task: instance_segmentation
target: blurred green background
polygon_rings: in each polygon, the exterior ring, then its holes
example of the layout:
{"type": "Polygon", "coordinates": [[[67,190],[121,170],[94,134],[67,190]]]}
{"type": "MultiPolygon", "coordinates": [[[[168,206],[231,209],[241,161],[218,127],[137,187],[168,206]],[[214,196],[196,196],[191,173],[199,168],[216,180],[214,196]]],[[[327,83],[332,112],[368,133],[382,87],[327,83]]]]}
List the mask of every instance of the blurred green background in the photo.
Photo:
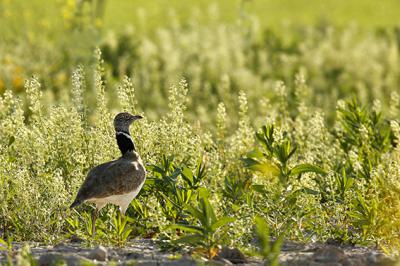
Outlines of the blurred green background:
{"type": "MultiPolygon", "coordinates": [[[[23,95],[24,80],[33,75],[38,75],[48,99],[61,100],[68,98],[71,72],[80,64],[84,65],[88,76],[95,62],[93,52],[97,46],[102,49],[111,107],[116,107],[112,99],[116,97],[113,88],[127,75],[133,77],[140,108],[155,118],[165,111],[168,88],[184,77],[189,83],[191,103],[188,113],[194,117],[204,117],[205,110],[215,111],[218,102],[231,102],[240,89],[245,90],[250,100],[250,112],[254,112],[255,121],[261,113],[258,102],[259,98],[273,99],[273,83],[283,80],[290,88],[294,81],[295,75],[301,72],[311,89],[310,105],[322,108],[330,116],[334,110],[336,100],[356,95],[364,103],[371,103],[375,99],[382,100],[384,109],[389,100],[391,92],[399,87],[397,62],[399,42],[399,19],[400,1],[392,0],[377,1],[371,0],[321,0],[221,0],[217,1],[205,0],[194,1],[96,0],[18,1],[0,0],[0,94],[8,88],[23,95]],[[228,89],[223,93],[220,88],[226,85],[228,89]]],[[[88,89],[86,95],[90,106],[92,90],[88,89]]],[[[235,112],[236,104],[232,104],[227,112],[235,112]]],[[[91,88],[92,78],[87,78],[87,87],[91,88]]],[[[295,93],[289,88],[290,94],[295,93]]]]}
{"type": "MultiPolygon", "coordinates": [[[[174,0],[170,1],[156,0],[155,1],[135,0],[129,1],[117,0],[110,3],[105,15],[105,26],[108,28],[117,29],[129,23],[135,22],[135,16],[138,9],[145,9],[148,13],[148,22],[151,27],[162,25],[168,17],[167,14],[170,8],[175,10],[181,19],[186,19],[192,15],[191,8],[197,8],[202,11],[207,11],[211,5],[215,5],[220,11],[220,16],[223,22],[230,22],[235,21],[240,13],[246,12],[250,14],[256,15],[264,26],[276,26],[284,22],[299,24],[313,24],[321,20],[328,21],[341,26],[345,26],[349,23],[356,23],[366,27],[383,26],[391,26],[399,24],[398,10],[400,10],[400,1],[392,0],[385,0],[381,1],[371,0],[260,0],[250,0],[246,1],[234,0],[214,0],[182,1],[174,0]]],[[[204,21],[211,18],[208,16],[203,16],[204,21]]]]}
{"type": "MultiPolygon", "coordinates": [[[[206,13],[213,8],[217,8],[220,12],[219,16],[222,22],[235,22],[240,14],[247,13],[258,17],[263,26],[276,26],[286,22],[301,25],[314,24],[322,20],[341,26],[347,26],[350,22],[366,27],[375,27],[394,26],[399,24],[398,10],[400,10],[400,1],[394,0],[384,0],[380,1],[372,0],[199,0],[195,1],[185,0],[155,0],[151,1],[141,0],[114,0],[107,2],[104,15],[104,29],[120,30],[128,24],[136,24],[141,12],[145,11],[147,27],[152,28],[167,24],[170,10],[174,10],[180,19],[185,20],[196,13],[196,8],[201,14],[202,20],[206,21],[212,18],[206,13]]],[[[53,1],[37,0],[30,1],[18,0],[2,0],[2,8],[7,12],[7,8],[18,6],[18,10],[11,10],[17,12],[16,19],[21,19],[20,15],[26,13],[41,19],[47,19],[52,22],[60,21],[64,18],[59,15],[66,11],[69,1],[63,1],[57,0],[53,1]]]]}

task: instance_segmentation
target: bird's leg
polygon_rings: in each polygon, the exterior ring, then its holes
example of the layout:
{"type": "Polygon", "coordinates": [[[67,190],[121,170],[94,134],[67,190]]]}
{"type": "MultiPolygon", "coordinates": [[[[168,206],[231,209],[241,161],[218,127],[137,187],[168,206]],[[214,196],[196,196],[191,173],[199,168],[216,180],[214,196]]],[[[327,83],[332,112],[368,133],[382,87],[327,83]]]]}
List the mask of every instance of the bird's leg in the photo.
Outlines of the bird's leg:
{"type": "Polygon", "coordinates": [[[96,207],[92,212],[92,237],[96,236],[95,235],[95,225],[99,210],[96,207]]]}

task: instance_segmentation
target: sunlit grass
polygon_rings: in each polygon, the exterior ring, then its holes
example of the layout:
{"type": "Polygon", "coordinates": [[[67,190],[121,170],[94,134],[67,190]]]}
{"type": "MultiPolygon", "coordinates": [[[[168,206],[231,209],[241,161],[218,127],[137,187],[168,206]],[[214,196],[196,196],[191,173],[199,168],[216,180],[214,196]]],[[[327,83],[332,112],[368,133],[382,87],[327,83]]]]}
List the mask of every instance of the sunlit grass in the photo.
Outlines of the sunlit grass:
{"type": "MultiPolygon", "coordinates": [[[[142,21],[141,15],[145,15],[145,29],[152,30],[164,25],[166,21],[171,19],[170,13],[175,12],[180,20],[186,21],[192,16],[199,16],[201,22],[206,23],[214,19],[212,9],[216,8],[220,11],[218,17],[220,21],[232,23],[245,16],[254,16],[260,19],[262,25],[275,27],[285,23],[297,25],[311,25],[323,20],[337,25],[344,26],[352,23],[369,28],[379,26],[395,26],[399,24],[397,12],[400,8],[400,2],[395,0],[376,1],[372,0],[335,0],[320,1],[316,0],[284,0],[280,1],[264,0],[219,0],[215,1],[209,0],[187,1],[175,0],[171,1],[157,0],[152,1],[138,0],[133,1],[115,0],[106,2],[107,6],[103,25],[105,29],[119,31],[123,30],[129,25],[138,26],[142,21]]],[[[12,10],[7,10],[7,6],[11,1],[2,0],[5,10],[14,16],[15,20],[20,19],[21,12],[43,20],[48,20],[50,24],[61,23],[62,16],[53,14],[61,14],[65,11],[66,1],[47,1],[41,0],[27,1],[12,1],[14,6],[18,6],[18,15],[12,10]]]]}
{"type": "Polygon", "coordinates": [[[152,237],[165,249],[189,248],[211,258],[222,245],[239,247],[244,250],[255,250],[254,235],[263,240],[261,255],[275,262],[280,245],[269,244],[269,236],[305,242],[333,240],[341,243],[377,246],[391,253],[399,247],[399,150],[400,129],[399,32],[390,27],[379,29],[375,26],[395,25],[393,12],[398,2],[350,1],[345,2],[273,1],[224,1],[197,1],[200,14],[186,1],[107,1],[105,18],[93,6],[75,7],[75,1],[16,3],[2,0],[2,7],[9,5],[15,8],[0,10],[5,15],[0,45],[0,218],[0,238],[19,241],[33,240],[49,242],[78,237],[86,241],[122,245],[134,237],[152,237]],[[144,119],[132,127],[133,138],[148,171],[147,181],[137,199],[133,201],[124,218],[117,216],[113,207],[106,207],[100,217],[96,237],[90,234],[90,206],[85,205],[75,212],[67,208],[90,167],[119,156],[112,124],[113,115],[122,111],[143,114],[144,119]],[[361,28],[347,25],[352,19],[361,24],[361,28]],[[284,20],[292,20],[292,26],[278,26],[284,20]],[[260,228],[268,229],[268,234],[261,234],[260,228]],[[48,8],[33,12],[42,5],[48,8]],[[126,30],[129,23],[135,26],[126,30]]]}

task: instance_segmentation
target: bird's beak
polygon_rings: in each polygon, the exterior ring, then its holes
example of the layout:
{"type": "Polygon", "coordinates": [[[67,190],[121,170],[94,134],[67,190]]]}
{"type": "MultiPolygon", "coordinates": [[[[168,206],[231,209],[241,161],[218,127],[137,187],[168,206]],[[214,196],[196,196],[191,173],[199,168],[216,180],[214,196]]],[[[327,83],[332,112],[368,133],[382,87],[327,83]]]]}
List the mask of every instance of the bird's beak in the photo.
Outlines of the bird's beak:
{"type": "Polygon", "coordinates": [[[143,117],[139,115],[135,115],[133,116],[132,117],[132,121],[138,120],[143,118],[143,117]]]}

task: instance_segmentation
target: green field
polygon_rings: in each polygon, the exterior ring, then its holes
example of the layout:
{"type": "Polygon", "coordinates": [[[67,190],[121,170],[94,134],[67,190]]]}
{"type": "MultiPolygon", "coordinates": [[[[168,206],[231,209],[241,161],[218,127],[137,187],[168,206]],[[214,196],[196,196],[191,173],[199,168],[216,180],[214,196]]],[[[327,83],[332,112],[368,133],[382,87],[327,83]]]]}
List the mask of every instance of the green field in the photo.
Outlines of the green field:
{"type": "Polygon", "coordinates": [[[153,1],[146,1],[142,0],[132,1],[127,1],[119,0],[108,3],[108,7],[105,16],[105,26],[115,29],[122,29],[126,24],[135,23],[138,10],[142,9],[147,13],[146,18],[146,22],[152,27],[156,27],[168,23],[168,17],[169,11],[174,10],[182,20],[187,20],[192,16],[193,8],[198,9],[202,15],[202,21],[206,22],[212,18],[209,13],[210,9],[217,8],[220,12],[219,16],[223,22],[235,22],[242,14],[253,15],[258,18],[263,26],[278,26],[284,23],[292,23],[298,25],[311,25],[321,21],[331,22],[336,25],[345,26],[352,22],[366,27],[387,26],[394,26],[398,25],[400,21],[396,11],[400,9],[400,3],[395,0],[376,1],[372,0],[361,1],[359,0],[351,0],[347,1],[341,0],[325,0],[321,1],[315,0],[251,0],[247,1],[231,0],[220,0],[178,1],[180,0],[168,1],[159,0],[153,1]]]}
{"type": "Polygon", "coordinates": [[[190,251],[194,256],[212,259],[221,246],[237,247],[248,255],[274,262],[280,250],[279,240],[274,248],[268,241],[253,241],[271,237],[307,243],[318,241],[377,248],[394,256],[399,254],[400,244],[400,40],[399,1],[327,1],[160,1],[107,1],[97,0],[75,1],[0,1],[0,248],[8,242],[35,241],[53,243],[79,238],[87,245],[102,244],[121,246],[131,239],[152,237],[162,249],[177,252],[190,251]],[[114,206],[107,206],[98,218],[96,236],[92,235],[90,214],[94,207],[87,203],[74,210],[68,208],[91,167],[121,156],[115,141],[113,117],[122,110],[145,117],[131,127],[132,137],[148,172],[147,180],[139,195],[129,206],[126,217],[121,218],[114,206]]]}
{"type": "MultiPolygon", "coordinates": [[[[379,27],[391,27],[399,25],[400,21],[397,12],[400,8],[400,1],[392,0],[377,1],[371,0],[335,0],[279,0],[204,0],[192,1],[172,0],[168,1],[162,0],[147,1],[139,0],[126,1],[122,0],[107,1],[104,16],[104,25],[106,29],[115,30],[123,30],[128,25],[135,25],[139,24],[141,14],[145,14],[145,23],[149,29],[169,25],[171,12],[175,12],[180,20],[187,21],[193,16],[200,16],[202,22],[206,23],[213,19],[212,15],[215,9],[219,10],[218,14],[218,21],[232,23],[244,16],[254,16],[263,26],[276,27],[284,24],[311,25],[322,21],[341,26],[346,26],[353,23],[366,28],[379,27]]],[[[41,19],[45,18],[51,21],[57,21],[61,19],[62,8],[66,6],[65,1],[50,1],[36,0],[34,1],[13,1],[12,6],[17,6],[19,14],[31,11],[33,16],[38,15],[41,19]]],[[[5,10],[10,1],[2,0],[5,10]]]]}

